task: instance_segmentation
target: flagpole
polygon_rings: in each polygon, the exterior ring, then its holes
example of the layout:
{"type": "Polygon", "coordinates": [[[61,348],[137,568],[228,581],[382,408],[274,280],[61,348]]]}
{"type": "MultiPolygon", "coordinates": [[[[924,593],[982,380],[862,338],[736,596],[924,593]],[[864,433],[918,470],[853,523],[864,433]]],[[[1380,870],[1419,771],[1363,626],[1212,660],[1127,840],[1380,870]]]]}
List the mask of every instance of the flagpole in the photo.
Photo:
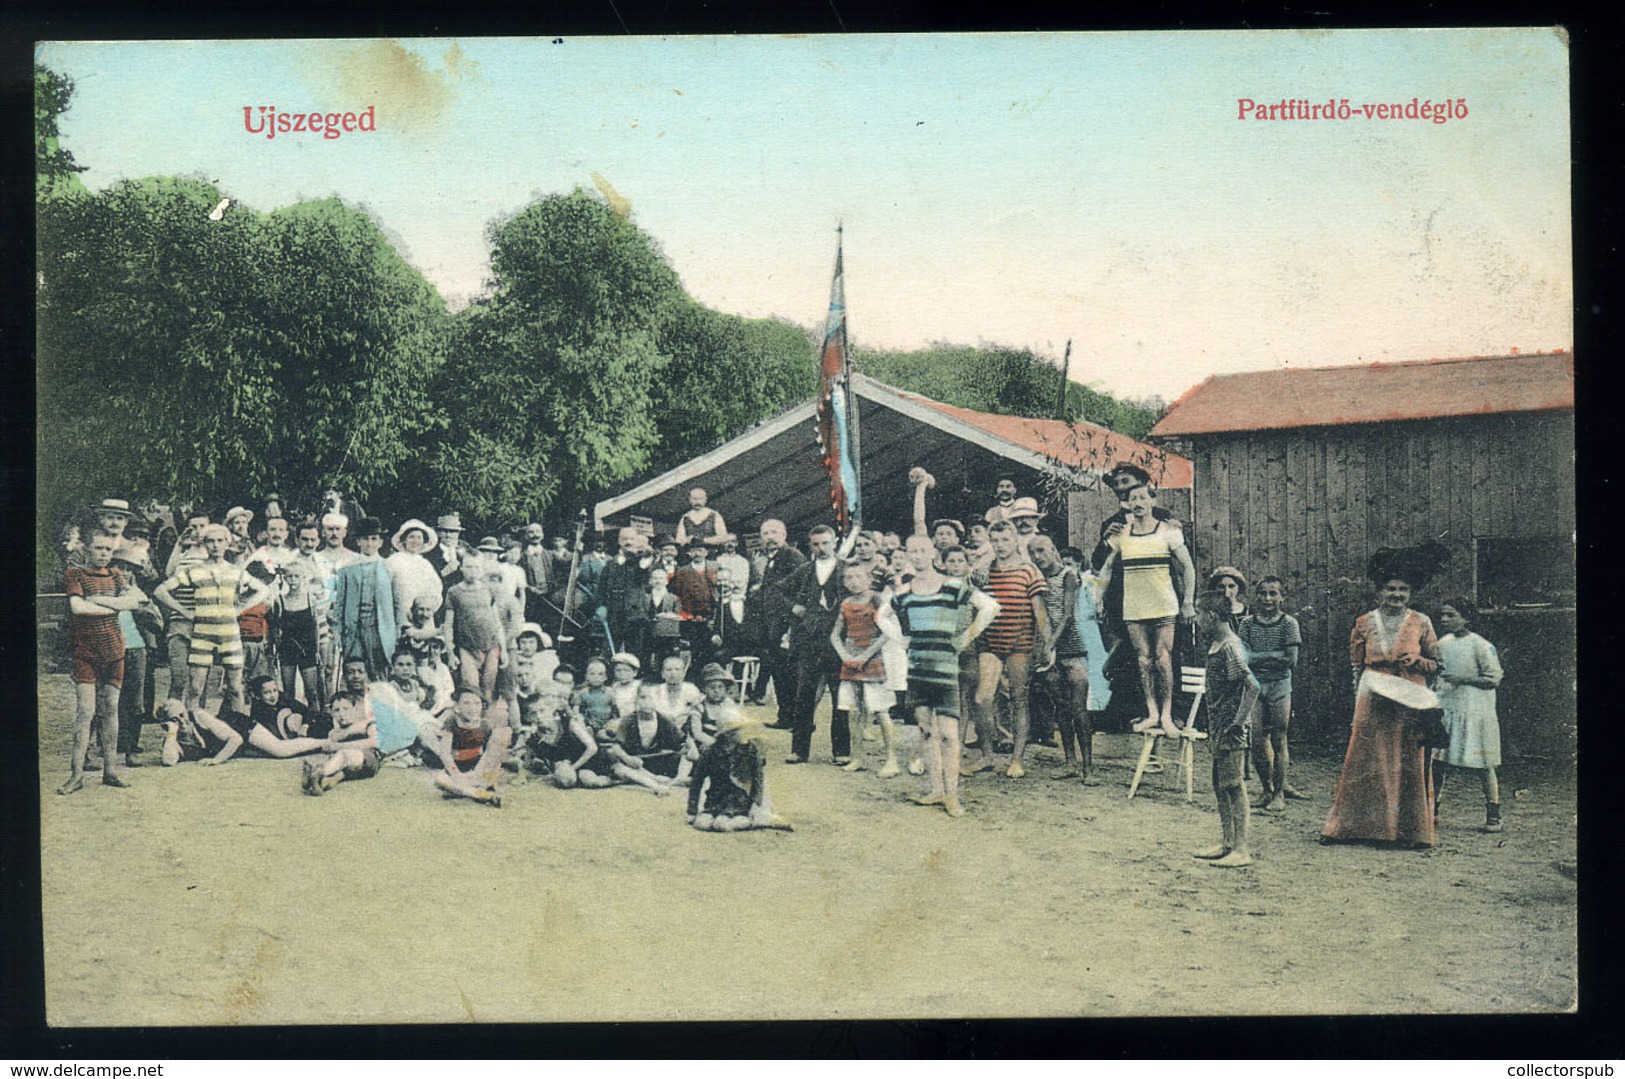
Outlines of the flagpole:
{"type": "MultiPolygon", "coordinates": [[[[850,532],[855,533],[862,529],[863,497],[863,472],[858,411],[861,404],[855,395],[846,309],[843,301],[843,314],[841,326],[843,363],[846,391],[848,420],[853,461],[853,471],[857,488],[856,493],[856,512],[853,516],[850,532]]],[[[842,278],[844,299],[844,263],[843,247],[844,231],[842,223],[837,224],[837,275],[842,278]]]]}

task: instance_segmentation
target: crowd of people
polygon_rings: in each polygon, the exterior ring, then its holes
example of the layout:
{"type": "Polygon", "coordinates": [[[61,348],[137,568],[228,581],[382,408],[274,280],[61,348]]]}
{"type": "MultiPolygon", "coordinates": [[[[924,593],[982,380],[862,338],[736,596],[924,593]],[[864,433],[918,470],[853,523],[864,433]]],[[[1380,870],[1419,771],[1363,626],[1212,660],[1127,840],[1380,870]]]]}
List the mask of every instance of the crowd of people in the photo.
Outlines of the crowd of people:
{"type": "MultiPolygon", "coordinates": [[[[1060,746],[1063,761],[1050,778],[1093,785],[1093,730],[1114,689],[1106,672],[1113,647],[1133,654],[1134,730],[1152,738],[1210,738],[1223,842],[1196,855],[1221,868],[1249,865],[1248,808],[1279,812],[1299,794],[1289,781],[1292,680],[1303,642],[1278,576],[1264,575],[1251,593],[1243,570],[1224,565],[1199,578],[1179,522],[1158,505],[1149,474],[1124,463],[1105,475],[1120,504],[1088,554],[1043,532],[1039,503],[1001,476],[987,512],[968,523],[929,515],[933,476],[914,467],[911,534],[812,527],[800,551],[779,519],[763,520],[747,552],[700,488],[670,536],[620,528],[615,549],[546,535],[536,522],[468,543],[458,513],[401,521],[388,536],[382,522],[333,490],[311,515],[286,514],[274,495],[258,513],[237,505],[216,521],[198,508],[104,499],[65,538],[70,657],[76,696],[70,774],[57,793],[76,793],[99,757],[102,784],[126,787],[147,724],[162,729],[161,763],[221,764],[241,753],[303,758],[302,789],[312,797],[395,764],[429,769],[440,792],[497,807],[514,777],[543,777],[564,790],[635,784],[661,796],[686,787],[690,824],[711,831],[788,826],[767,797],[764,741],[743,706],[777,702],[770,726],[790,731],[789,766],[812,761],[820,700],[830,701],[829,761],[844,770],[925,777],[914,801],[961,817],[960,781],[995,771],[1022,780],[1034,741],[1060,746]],[[1206,731],[1175,723],[1175,627],[1194,622],[1206,647],[1206,731]],[[1249,762],[1264,789],[1256,806],[1245,795],[1249,762]]],[[[1445,640],[1407,603],[1428,572],[1418,553],[1383,551],[1370,569],[1381,603],[1357,622],[1350,647],[1357,680],[1354,730],[1324,837],[1430,845],[1444,768],[1476,769],[1482,774],[1490,828],[1499,829],[1494,688],[1501,676],[1493,647],[1471,632],[1472,604],[1455,598],[1439,609],[1445,640]],[[1426,736],[1416,718],[1438,708],[1449,737],[1426,736]],[[1411,700],[1382,679],[1414,685],[1431,699],[1411,700]]]]}

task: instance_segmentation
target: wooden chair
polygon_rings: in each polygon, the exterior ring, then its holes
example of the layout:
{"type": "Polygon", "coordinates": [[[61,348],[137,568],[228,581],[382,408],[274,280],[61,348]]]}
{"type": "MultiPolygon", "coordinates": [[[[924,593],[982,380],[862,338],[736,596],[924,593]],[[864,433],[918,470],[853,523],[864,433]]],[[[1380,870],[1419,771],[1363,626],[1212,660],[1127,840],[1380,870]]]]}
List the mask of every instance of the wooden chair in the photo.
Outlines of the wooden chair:
{"type": "Polygon", "coordinates": [[[760,669],[760,658],[755,656],[738,656],[731,661],[730,672],[736,679],[739,692],[739,703],[741,707],[745,705],[749,689],[756,682],[760,669]]]}
{"type": "Polygon", "coordinates": [[[1129,800],[1135,796],[1145,774],[1162,772],[1165,767],[1177,767],[1182,774],[1187,802],[1193,802],[1194,741],[1207,738],[1207,733],[1195,729],[1195,720],[1205,689],[1205,666],[1181,666],[1180,671],[1181,691],[1192,696],[1192,700],[1185,725],[1179,729],[1179,751],[1176,757],[1157,756],[1159,744],[1165,736],[1159,729],[1143,733],[1142,747],[1128,794],[1129,800]]]}

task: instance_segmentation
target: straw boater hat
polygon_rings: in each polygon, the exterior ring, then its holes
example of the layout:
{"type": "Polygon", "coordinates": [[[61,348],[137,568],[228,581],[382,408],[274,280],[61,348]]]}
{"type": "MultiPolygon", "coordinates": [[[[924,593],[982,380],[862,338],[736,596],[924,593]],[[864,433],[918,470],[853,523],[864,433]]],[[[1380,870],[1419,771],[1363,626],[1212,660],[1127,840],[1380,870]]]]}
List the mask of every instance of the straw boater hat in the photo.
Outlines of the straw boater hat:
{"type": "Polygon", "coordinates": [[[478,545],[477,550],[483,553],[498,555],[502,554],[504,549],[502,543],[494,536],[487,536],[481,539],[478,545]]]}
{"type": "Polygon", "coordinates": [[[97,516],[116,515],[121,515],[127,518],[133,515],[128,501],[124,499],[112,498],[104,498],[96,508],[97,516]]]}
{"type": "Polygon", "coordinates": [[[425,536],[425,544],[423,550],[427,551],[437,546],[439,540],[435,530],[419,519],[413,518],[403,523],[398,529],[391,539],[391,547],[397,550],[403,550],[402,542],[406,533],[415,529],[423,532],[425,536]]]}
{"type": "Polygon", "coordinates": [[[1042,518],[1048,515],[1040,513],[1036,500],[1031,497],[1021,497],[1014,500],[1012,504],[1004,511],[1006,518],[1013,521],[1018,519],[1031,518],[1042,518]]]}
{"type": "Polygon", "coordinates": [[[611,665],[625,665],[630,667],[635,673],[641,671],[641,663],[637,656],[630,653],[622,652],[618,652],[610,657],[611,665]]]}
{"type": "Polygon", "coordinates": [[[440,515],[435,526],[442,532],[452,531],[463,532],[463,527],[459,515],[454,513],[440,515]]]}

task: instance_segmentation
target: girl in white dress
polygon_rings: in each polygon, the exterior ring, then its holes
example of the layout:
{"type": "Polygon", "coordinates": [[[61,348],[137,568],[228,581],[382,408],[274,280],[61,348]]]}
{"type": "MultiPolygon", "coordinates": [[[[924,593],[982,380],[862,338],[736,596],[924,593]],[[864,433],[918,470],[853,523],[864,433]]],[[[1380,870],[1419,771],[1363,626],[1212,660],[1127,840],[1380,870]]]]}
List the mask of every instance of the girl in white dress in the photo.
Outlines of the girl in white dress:
{"type": "Polygon", "coordinates": [[[1438,624],[1444,635],[1439,638],[1439,669],[1436,688],[1443,711],[1443,719],[1450,736],[1449,746],[1434,751],[1436,796],[1441,795],[1447,767],[1479,771],[1486,807],[1485,832],[1502,832],[1497,769],[1501,762],[1499,725],[1496,707],[1496,688],[1504,677],[1494,646],[1469,628],[1478,611],[1470,600],[1458,598],[1446,601],[1439,609],[1438,624]]]}

